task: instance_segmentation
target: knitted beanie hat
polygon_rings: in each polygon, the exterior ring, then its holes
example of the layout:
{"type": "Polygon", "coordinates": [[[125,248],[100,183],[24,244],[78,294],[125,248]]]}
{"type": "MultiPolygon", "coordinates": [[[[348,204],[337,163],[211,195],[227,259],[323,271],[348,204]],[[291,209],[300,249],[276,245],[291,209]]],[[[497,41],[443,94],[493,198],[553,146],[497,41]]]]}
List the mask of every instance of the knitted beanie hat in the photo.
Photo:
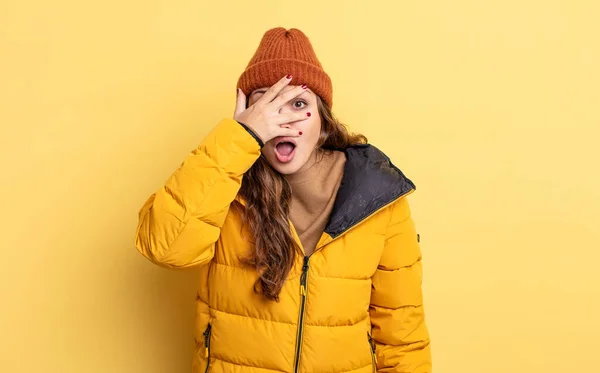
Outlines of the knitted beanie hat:
{"type": "Polygon", "coordinates": [[[239,79],[237,85],[247,97],[255,89],[272,86],[287,74],[293,75],[291,85],[300,85],[305,84],[331,108],[332,104],[332,83],[330,78],[323,69],[307,36],[301,31],[293,28],[288,30],[278,27],[267,31],[264,35],[257,50],[239,79]]]}

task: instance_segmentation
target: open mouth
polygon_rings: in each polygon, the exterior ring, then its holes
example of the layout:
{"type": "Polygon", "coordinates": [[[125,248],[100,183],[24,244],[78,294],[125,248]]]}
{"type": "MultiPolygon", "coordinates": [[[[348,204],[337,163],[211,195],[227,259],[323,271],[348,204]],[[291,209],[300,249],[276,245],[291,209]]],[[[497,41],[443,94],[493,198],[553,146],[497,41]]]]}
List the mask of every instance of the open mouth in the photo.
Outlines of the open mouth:
{"type": "Polygon", "coordinates": [[[275,154],[279,162],[284,163],[291,162],[295,154],[296,143],[289,139],[282,138],[278,140],[275,146],[275,154]]]}

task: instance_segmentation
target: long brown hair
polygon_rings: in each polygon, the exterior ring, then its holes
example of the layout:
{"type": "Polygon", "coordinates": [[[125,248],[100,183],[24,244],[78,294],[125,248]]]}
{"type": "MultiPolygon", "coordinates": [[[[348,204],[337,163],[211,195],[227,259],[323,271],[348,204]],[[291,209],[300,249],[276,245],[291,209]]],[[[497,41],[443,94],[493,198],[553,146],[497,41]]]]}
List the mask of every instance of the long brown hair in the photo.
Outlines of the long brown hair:
{"type": "MultiPolygon", "coordinates": [[[[240,194],[246,202],[246,206],[243,212],[243,221],[248,227],[254,246],[254,250],[248,258],[241,258],[245,263],[252,266],[257,270],[259,277],[255,284],[255,292],[262,294],[268,299],[278,301],[280,292],[289,273],[294,266],[296,255],[303,255],[299,246],[293,237],[289,223],[289,211],[291,199],[291,188],[283,176],[271,167],[265,158],[261,156],[243,177],[240,194]]],[[[367,143],[367,138],[360,134],[350,134],[345,126],[334,115],[329,107],[317,96],[318,108],[321,120],[321,132],[317,146],[321,151],[342,150],[352,145],[367,143]]]]}

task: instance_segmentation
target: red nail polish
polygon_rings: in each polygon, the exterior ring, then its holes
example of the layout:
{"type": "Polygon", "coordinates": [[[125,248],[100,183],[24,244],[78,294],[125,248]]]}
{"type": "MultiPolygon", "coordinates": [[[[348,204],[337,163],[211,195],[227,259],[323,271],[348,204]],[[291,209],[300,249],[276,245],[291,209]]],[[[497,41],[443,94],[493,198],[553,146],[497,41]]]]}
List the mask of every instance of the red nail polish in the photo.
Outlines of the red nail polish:
{"type": "Polygon", "coordinates": [[[289,73],[286,77],[287,79],[291,79],[292,77],[291,73],[290,75],[289,73]]]}
{"type": "Polygon", "coordinates": [[[306,113],[307,117],[311,117],[312,114],[309,112],[306,113]]]}
{"type": "Polygon", "coordinates": [[[302,85],[303,90],[304,89],[307,89],[308,88],[306,84],[302,85]]]}
{"type": "Polygon", "coordinates": [[[301,132],[300,130],[299,135],[302,135],[302,131],[301,132]]]}

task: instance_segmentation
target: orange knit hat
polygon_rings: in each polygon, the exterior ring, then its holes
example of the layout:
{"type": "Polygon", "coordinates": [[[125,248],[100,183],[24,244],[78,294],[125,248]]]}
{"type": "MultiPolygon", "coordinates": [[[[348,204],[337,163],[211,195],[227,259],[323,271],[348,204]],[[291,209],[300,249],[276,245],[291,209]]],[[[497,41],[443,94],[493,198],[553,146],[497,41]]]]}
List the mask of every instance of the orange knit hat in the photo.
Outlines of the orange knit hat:
{"type": "Polygon", "coordinates": [[[332,104],[332,83],[330,78],[323,69],[308,38],[302,31],[293,28],[289,30],[279,27],[267,31],[264,35],[257,50],[239,79],[237,85],[247,96],[256,89],[271,86],[289,73],[293,76],[291,84],[296,85],[306,84],[316,94],[331,108],[332,104]]]}

